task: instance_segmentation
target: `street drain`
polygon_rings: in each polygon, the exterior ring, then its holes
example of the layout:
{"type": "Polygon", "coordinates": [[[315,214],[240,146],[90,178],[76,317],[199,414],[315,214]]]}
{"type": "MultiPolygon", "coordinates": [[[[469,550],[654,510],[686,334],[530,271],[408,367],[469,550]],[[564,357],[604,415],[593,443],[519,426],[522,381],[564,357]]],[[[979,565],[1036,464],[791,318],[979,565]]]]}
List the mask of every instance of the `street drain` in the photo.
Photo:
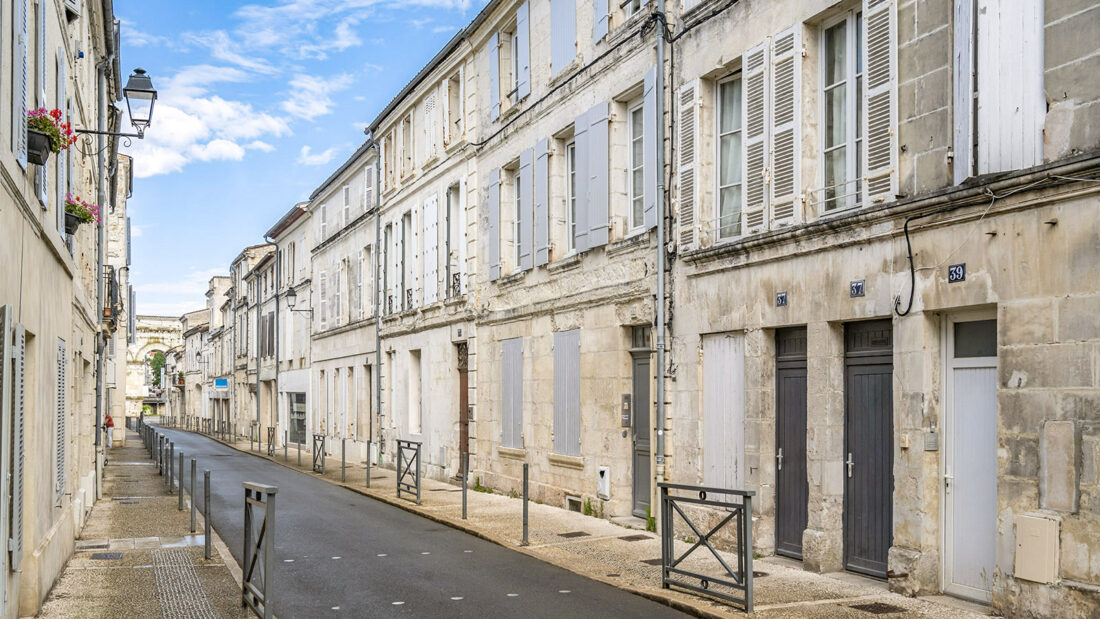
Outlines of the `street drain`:
{"type": "Polygon", "coordinates": [[[878,615],[883,614],[905,612],[904,608],[881,602],[856,605],[849,606],[851,608],[869,613],[878,615]]]}
{"type": "Polygon", "coordinates": [[[589,536],[590,534],[586,532],[582,531],[575,531],[571,532],[559,534],[560,537],[569,538],[576,538],[580,537],[589,536]]]}
{"type": "Polygon", "coordinates": [[[621,576],[620,574],[616,573],[612,573],[605,575],[610,578],[617,578],[621,576]]]}
{"type": "Polygon", "coordinates": [[[120,501],[119,504],[126,505],[133,505],[140,504],[140,501],[120,501]]]}
{"type": "Polygon", "coordinates": [[[654,566],[658,566],[662,565],[662,559],[660,558],[653,559],[643,560],[641,562],[648,565],[654,566]]]}
{"type": "Polygon", "coordinates": [[[122,558],[123,554],[121,553],[93,553],[90,558],[93,560],[118,560],[122,558]]]}
{"type": "Polygon", "coordinates": [[[642,541],[650,539],[650,537],[646,535],[640,534],[636,534],[634,535],[630,535],[617,538],[623,541],[631,542],[638,541],[642,541]]]}

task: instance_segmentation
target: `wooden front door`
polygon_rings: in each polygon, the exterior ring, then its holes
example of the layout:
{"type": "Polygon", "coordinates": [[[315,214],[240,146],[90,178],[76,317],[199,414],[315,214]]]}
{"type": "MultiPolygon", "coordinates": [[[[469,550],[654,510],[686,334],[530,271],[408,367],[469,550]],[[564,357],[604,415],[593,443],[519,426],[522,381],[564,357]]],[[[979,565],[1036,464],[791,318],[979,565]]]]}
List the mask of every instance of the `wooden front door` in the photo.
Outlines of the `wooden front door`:
{"type": "Polygon", "coordinates": [[[469,453],[469,410],[468,387],[468,346],[465,342],[457,345],[458,353],[458,359],[459,395],[458,400],[459,412],[459,450],[460,454],[459,471],[461,472],[462,464],[469,453]]]}
{"type": "Polygon", "coordinates": [[[777,494],[776,517],[776,553],[798,559],[802,559],[802,536],[808,521],[808,489],[806,456],[807,434],[807,395],[806,328],[779,329],[776,333],[776,396],[777,400],[776,443],[777,494]]]}

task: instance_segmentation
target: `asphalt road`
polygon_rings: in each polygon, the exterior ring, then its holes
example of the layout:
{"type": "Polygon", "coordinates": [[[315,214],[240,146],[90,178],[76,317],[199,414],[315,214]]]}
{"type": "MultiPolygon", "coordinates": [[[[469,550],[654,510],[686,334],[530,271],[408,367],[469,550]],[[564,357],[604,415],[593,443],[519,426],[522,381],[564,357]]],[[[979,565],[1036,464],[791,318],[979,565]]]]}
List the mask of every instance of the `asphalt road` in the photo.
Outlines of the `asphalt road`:
{"type": "Polygon", "coordinates": [[[589,579],[297,471],[230,448],[200,435],[161,429],[187,457],[186,471],[193,456],[198,460],[197,503],[202,508],[202,469],[211,469],[212,525],[241,564],[243,549],[243,480],[276,486],[276,538],[272,600],[272,608],[279,619],[348,616],[471,617],[686,617],[670,608],[589,579]]]}

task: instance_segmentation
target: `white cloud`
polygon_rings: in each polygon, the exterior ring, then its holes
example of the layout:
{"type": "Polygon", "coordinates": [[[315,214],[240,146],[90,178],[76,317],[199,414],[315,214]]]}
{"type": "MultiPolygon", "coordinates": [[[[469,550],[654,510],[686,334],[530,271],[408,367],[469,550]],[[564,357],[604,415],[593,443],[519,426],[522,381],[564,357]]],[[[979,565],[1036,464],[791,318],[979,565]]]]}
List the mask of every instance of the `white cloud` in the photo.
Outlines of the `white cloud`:
{"type": "Polygon", "coordinates": [[[409,20],[409,23],[415,28],[419,30],[429,23],[430,23],[434,20],[431,18],[422,18],[416,19],[409,20]]]}
{"type": "Polygon", "coordinates": [[[135,225],[131,223],[130,228],[130,232],[131,238],[137,238],[143,236],[143,226],[135,225]]]}
{"type": "Polygon", "coordinates": [[[306,145],[301,148],[297,161],[299,164],[312,166],[319,165],[324,165],[330,162],[333,158],[337,149],[333,147],[319,153],[313,154],[310,146],[306,145]]]}
{"type": "Polygon", "coordinates": [[[215,59],[221,60],[258,73],[273,74],[278,71],[270,63],[253,53],[223,30],[196,33],[190,33],[184,36],[186,40],[207,48],[215,59]]]}
{"type": "Polygon", "coordinates": [[[190,154],[196,159],[203,161],[229,160],[236,161],[242,160],[245,154],[245,149],[234,142],[224,139],[216,139],[204,144],[197,144],[191,147],[190,154]]]}
{"type": "Polygon", "coordinates": [[[184,313],[202,308],[211,278],[218,275],[226,275],[224,268],[192,269],[180,277],[170,280],[143,283],[139,281],[134,284],[138,305],[138,313],[143,314],[178,316],[184,313]],[[148,302],[144,299],[156,299],[148,302]]]}
{"type": "Polygon", "coordinates": [[[289,85],[291,89],[289,96],[281,105],[282,109],[293,116],[310,120],[330,113],[335,105],[331,95],[347,88],[352,83],[352,76],[347,74],[337,75],[325,78],[302,74],[298,74],[291,81],[289,85]]]}
{"type": "Polygon", "coordinates": [[[255,140],[245,145],[245,148],[252,150],[258,150],[264,152],[272,152],[276,150],[276,148],[270,144],[259,140],[255,140]]]}
{"type": "Polygon", "coordinates": [[[453,25],[447,25],[443,26],[438,26],[433,28],[432,31],[434,33],[441,33],[452,32],[457,31],[458,27],[453,25]]]}

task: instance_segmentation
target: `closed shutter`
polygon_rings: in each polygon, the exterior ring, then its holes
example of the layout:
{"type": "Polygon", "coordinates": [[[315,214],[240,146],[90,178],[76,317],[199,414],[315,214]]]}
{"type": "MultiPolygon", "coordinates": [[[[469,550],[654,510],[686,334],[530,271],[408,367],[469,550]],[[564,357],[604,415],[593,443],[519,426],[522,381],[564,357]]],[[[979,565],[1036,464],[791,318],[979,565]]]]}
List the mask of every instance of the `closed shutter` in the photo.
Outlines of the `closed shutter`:
{"type": "Polygon", "coordinates": [[[549,255],[549,238],[548,234],[549,224],[548,192],[549,174],[549,140],[544,138],[537,142],[535,149],[533,193],[534,201],[534,265],[539,266],[547,264],[549,255]]]}
{"type": "Polygon", "coordinates": [[[608,238],[609,169],[610,165],[609,142],[609,125],[610,111],[608,102],[603,102],[593,107],[588,113],[589,129],[587,138],[589,174],[587,212],[589,230],[588,243],[589,248],[606,245],[608,238]]]}
{"type": "MultiPolygon", "coordinates": [[[[36,5],[36,22],[37,26],[36,43],[37,56],[36,60],[37,78],[37,107],[43,108],[48,107],[47,100],[47,63],[46,40],[46,0],[37,0],[36,5]]],[[[38,166],[36,170],[36,179],[39,197],[43,209],[48,208],[48,166],[38,166]]],[[[59,202],[58,210],[63,212],[63,206],[59,202]]]]}
{"type": "Polygon", "coordinates": [[[500,168],[490,169],[489,176],[488,199],[488,236],[489,280],[494,281],[500,278],[501,273],[500,236],[500,168]]]}
{"type": "Polygon", "coordinates": [[[460,279],[461,293],[465,294],[467,290],[467,279],[466,275],[467,267],[467,244],[468,240],[467,235],[467,215],[465,179],[462,179],[459,184],[459,213],[458,220],[459,228],[458,241],[459,245],[458,258],[458,267],[457,271],[461,274],[460,279]]]}
{"type": "Polygon", "coordinates": [[[498,33],[493,33],[490,39],[488,47],[489,61],[489,77],[490,81],[489,96],[489,112],[491,121],[499,118],[500,114],[500,69],[499,65],[500,55],[500,42],[498,33]]]}
{"type": "Polygon", "coordinates": [[[432,195],[424,204],[424,216],[423,271],[424,282],[423,287],[425,304],[434,303],[438,298],[438,212],[436,195],[432,195]]]}
{"type": "Polygon", "coordinates": [[[974,175],[974,135],[976,118],[974,114],[975,72],[975,5],[977,0],[954,0],[953,75],[953,170],[955,183],[961,183],[974,175]]]}
{"type": "MultiPolygon", "coordinates": [[[[66,149],[54,157],[56,169],[57,186],[56,190],[57,200],[56,210],[57,214],[57,228],[60,234],[64,237],[65,202],[69,184],[69,174],[72,161],[70,150],[66,149]]],[[[59,47],[57,53],[55,102],[57,109],[68,110],[67,99],[67,65],[63,47],[59,47]]],[[[67,115],[66,122],[72,122],[71,113],[67,115]]]]}
{"type": "Polygon", "coordinates": [[[337,265],[333,280],[333,303],[329,306],[331,314],[330,319],[333,325],[339,325],[342,312],[341,283],[344,277],[344,268],[342,263],[337,265]]]}
{"type": "Polygon", "coordinates": [[[533,149],[528,149],[521,152],[520,157],[520,166],[516,181],[520,186],[520,202],[518,211],[519,237],[516,241],[519,245],[519,266],[521,270],[529,270],[532,266],[532,256],[533,240],[532,236],[533,212],[533,149]]]}
{"type": "Polygon", "coordinates": [[[14,89],[12,107],[13,120],[12,125],[14,129],[12,148],[19,164],[24,169],[28,168],[27,149],[26,121],[29,102],[29,58],[28,47],[30,14],[28,8],[28,0],[14,0],[14,40],[13,85],[14,89]]]}
{"type": "Polygon", "coordinates": [[[131,220],[129,216],[126,217],[126,261],[125,263],[127,267],[131,266],[132,250],[132,239],[131,220]]]}
{"type": "MultiPolygon", "coordinates": [[[[0,443],[0,457],[4,458],[0,468],[3,473],[0,477],[0,510],[0,540],[6,539],[9,535],[7,527],[11,520],[8,516],[8,504],[6,500],[8,473],[8,460],[10,456],[10,422],[13,404],[13,382],[17,379],[13,372],[14,349],[13,344],[14,313],[12,305],[2,305],[0,309],[0,435],[3,439],[0,443]]],[[[0,575],[6,576],[5,571],[0,571],[0,575]]]]}
{"type": "Polygon", "coordinates": [[[501,402],[502,418],[502,445],[511,448],[523,448],[523,411],[522,407],[523,395],[523,371],[522,338],[502,340],[502,398],[501,402]]]}
{"type": "Polygon", "coordinates": [[[588,114],[582,114],[576,118],[574,127],[575,163],[575,178],[576,186],[574,190],[577,204],[576,213],[574,246],[577,253],[585,252],[589,247],[588,232],[588,193],[589,179],[588,168],[589,154],[588,139],[589,131],[588,114]]]}
{"type": "Polygon", "coordinates": [[[12,424],[11,523],[10,538],[8,546],[10,553],[10,569],[15,571],[20,569],[23,547],[23,539],[25,436],[25,382],[26,360],[26,338],[24,326],[17,324],[14,331],[13,346],[12,424]]]}
{"type": "Polygon", "coordinates": [[[576,53],[576,0],[551,0],[551,74],[556,75],[574,60],[576,53]]]}
{"type": "Polygon", "coordinates": [[[518,101],[530,94],[531,87],[530,80],[530,38],[529,15],[529,4],[525,2],[517,8],[516,17],[517,57],[516,64],[519,73],[516,77],[517,91],[516,100],[518,101]]]}
{"type": "Polygon", "coordinates": [[[697,163],[697,104],[698,81],[693,81],[681,87],[678,97],[679,123],[679,218],[678,226],[680,246],[685,249],[691,249],[695,245],[697,189],[696,185],[697,163]]]}
{"type": "Polygon", "coordinates": [[[323,330],[327,327],[328,306],[327,295],[327,272],[321,271],[319,279],[319,305],[320,329],[323,330]]]}
{"type": "Polygon", "coordinates": [[[60,502],[65,493],[66,483],[66,436],[67,414],[67,365],[66,344],[64,340],[59,339],[57,346],[56,371],[56,398],[55,457],[56,466],[55,487],[55,501],[60,502]]]}
{"type": "Polygon", "coordinates": [[[609,11],[608,0],[595,0],[593,4],[594,6],[594,20],[593,39],[596,44],[608,34],[609,18],[609,11]]]}
{"type": "Polygon", "coordinates": [[[893,200],[898,192],[897,151],[897,63],[896,6],[894,0],[863,0],[863,34],[865,49],[865,90],[862,104],[863,126],[866,132],[863,168],[865,176],[863,204],[868,205],[893,200]]]}
{"type": "Polygon", "coordinates": [[[742,334],[707,335],[703,339],[703,455],[703,485],[710,487],[736,489],[744,489],[745,443],[744,338],[742,334]]]}
{"type": "Polygon", "coordinates": [[[644,222],[646,230],[655,228],[657,224],[658,183],[657,156],[657,113],[658,93],[656,89],[657,67],[653,66],[647,73],[644,79],[643,112],[643,187],[644,222]]]}
{"type": "Polygon", "coordinates": [[[366,168],[365,172],[364,191],[364,200],[363,204],[364,208],[364,212],[369,212],[374,206],[375,184],[374,180],[375,172],[374,166],[373,165],[366,168]]]}
{"type": "Polygon", "coordinates": [[[364,317],[364,299],[363,294],[364,264],[364,250],[359,250],[354,272],[355,273],[353,287],[355,298],[356,317],[360,319],[364,317]]]}
{"type": "Polygon", "coordinates": [[[574,330],[554,333],[554,383],[554,422],[553,433],[554,453],[562,455],[580,456],[580,446],[581,409],[580,402],[580,352],[579,339],[580,330],[574,330]]]}
{"type": "Polygon", "coordinates": [[[772,145],[770,210],[772,227],[797,223],[802,220],[802,201],[800,192],[801,142],[801,62],[802,58],[801,25],[797,25],[776,35],[773,39],[771,94],[772,105],[771,132],[772,145]]]}
{"type": "Polygon", "coordinates": [[[767,103],[768,61],[767,42],[754,46],[743,55],[744,97],[742,126],[744,137],[742,230],[744,234],[751,234],[764,229],[767,202],[767,190],[769,183],[767,163],[767,151],[768,107],[767,103]]]}

